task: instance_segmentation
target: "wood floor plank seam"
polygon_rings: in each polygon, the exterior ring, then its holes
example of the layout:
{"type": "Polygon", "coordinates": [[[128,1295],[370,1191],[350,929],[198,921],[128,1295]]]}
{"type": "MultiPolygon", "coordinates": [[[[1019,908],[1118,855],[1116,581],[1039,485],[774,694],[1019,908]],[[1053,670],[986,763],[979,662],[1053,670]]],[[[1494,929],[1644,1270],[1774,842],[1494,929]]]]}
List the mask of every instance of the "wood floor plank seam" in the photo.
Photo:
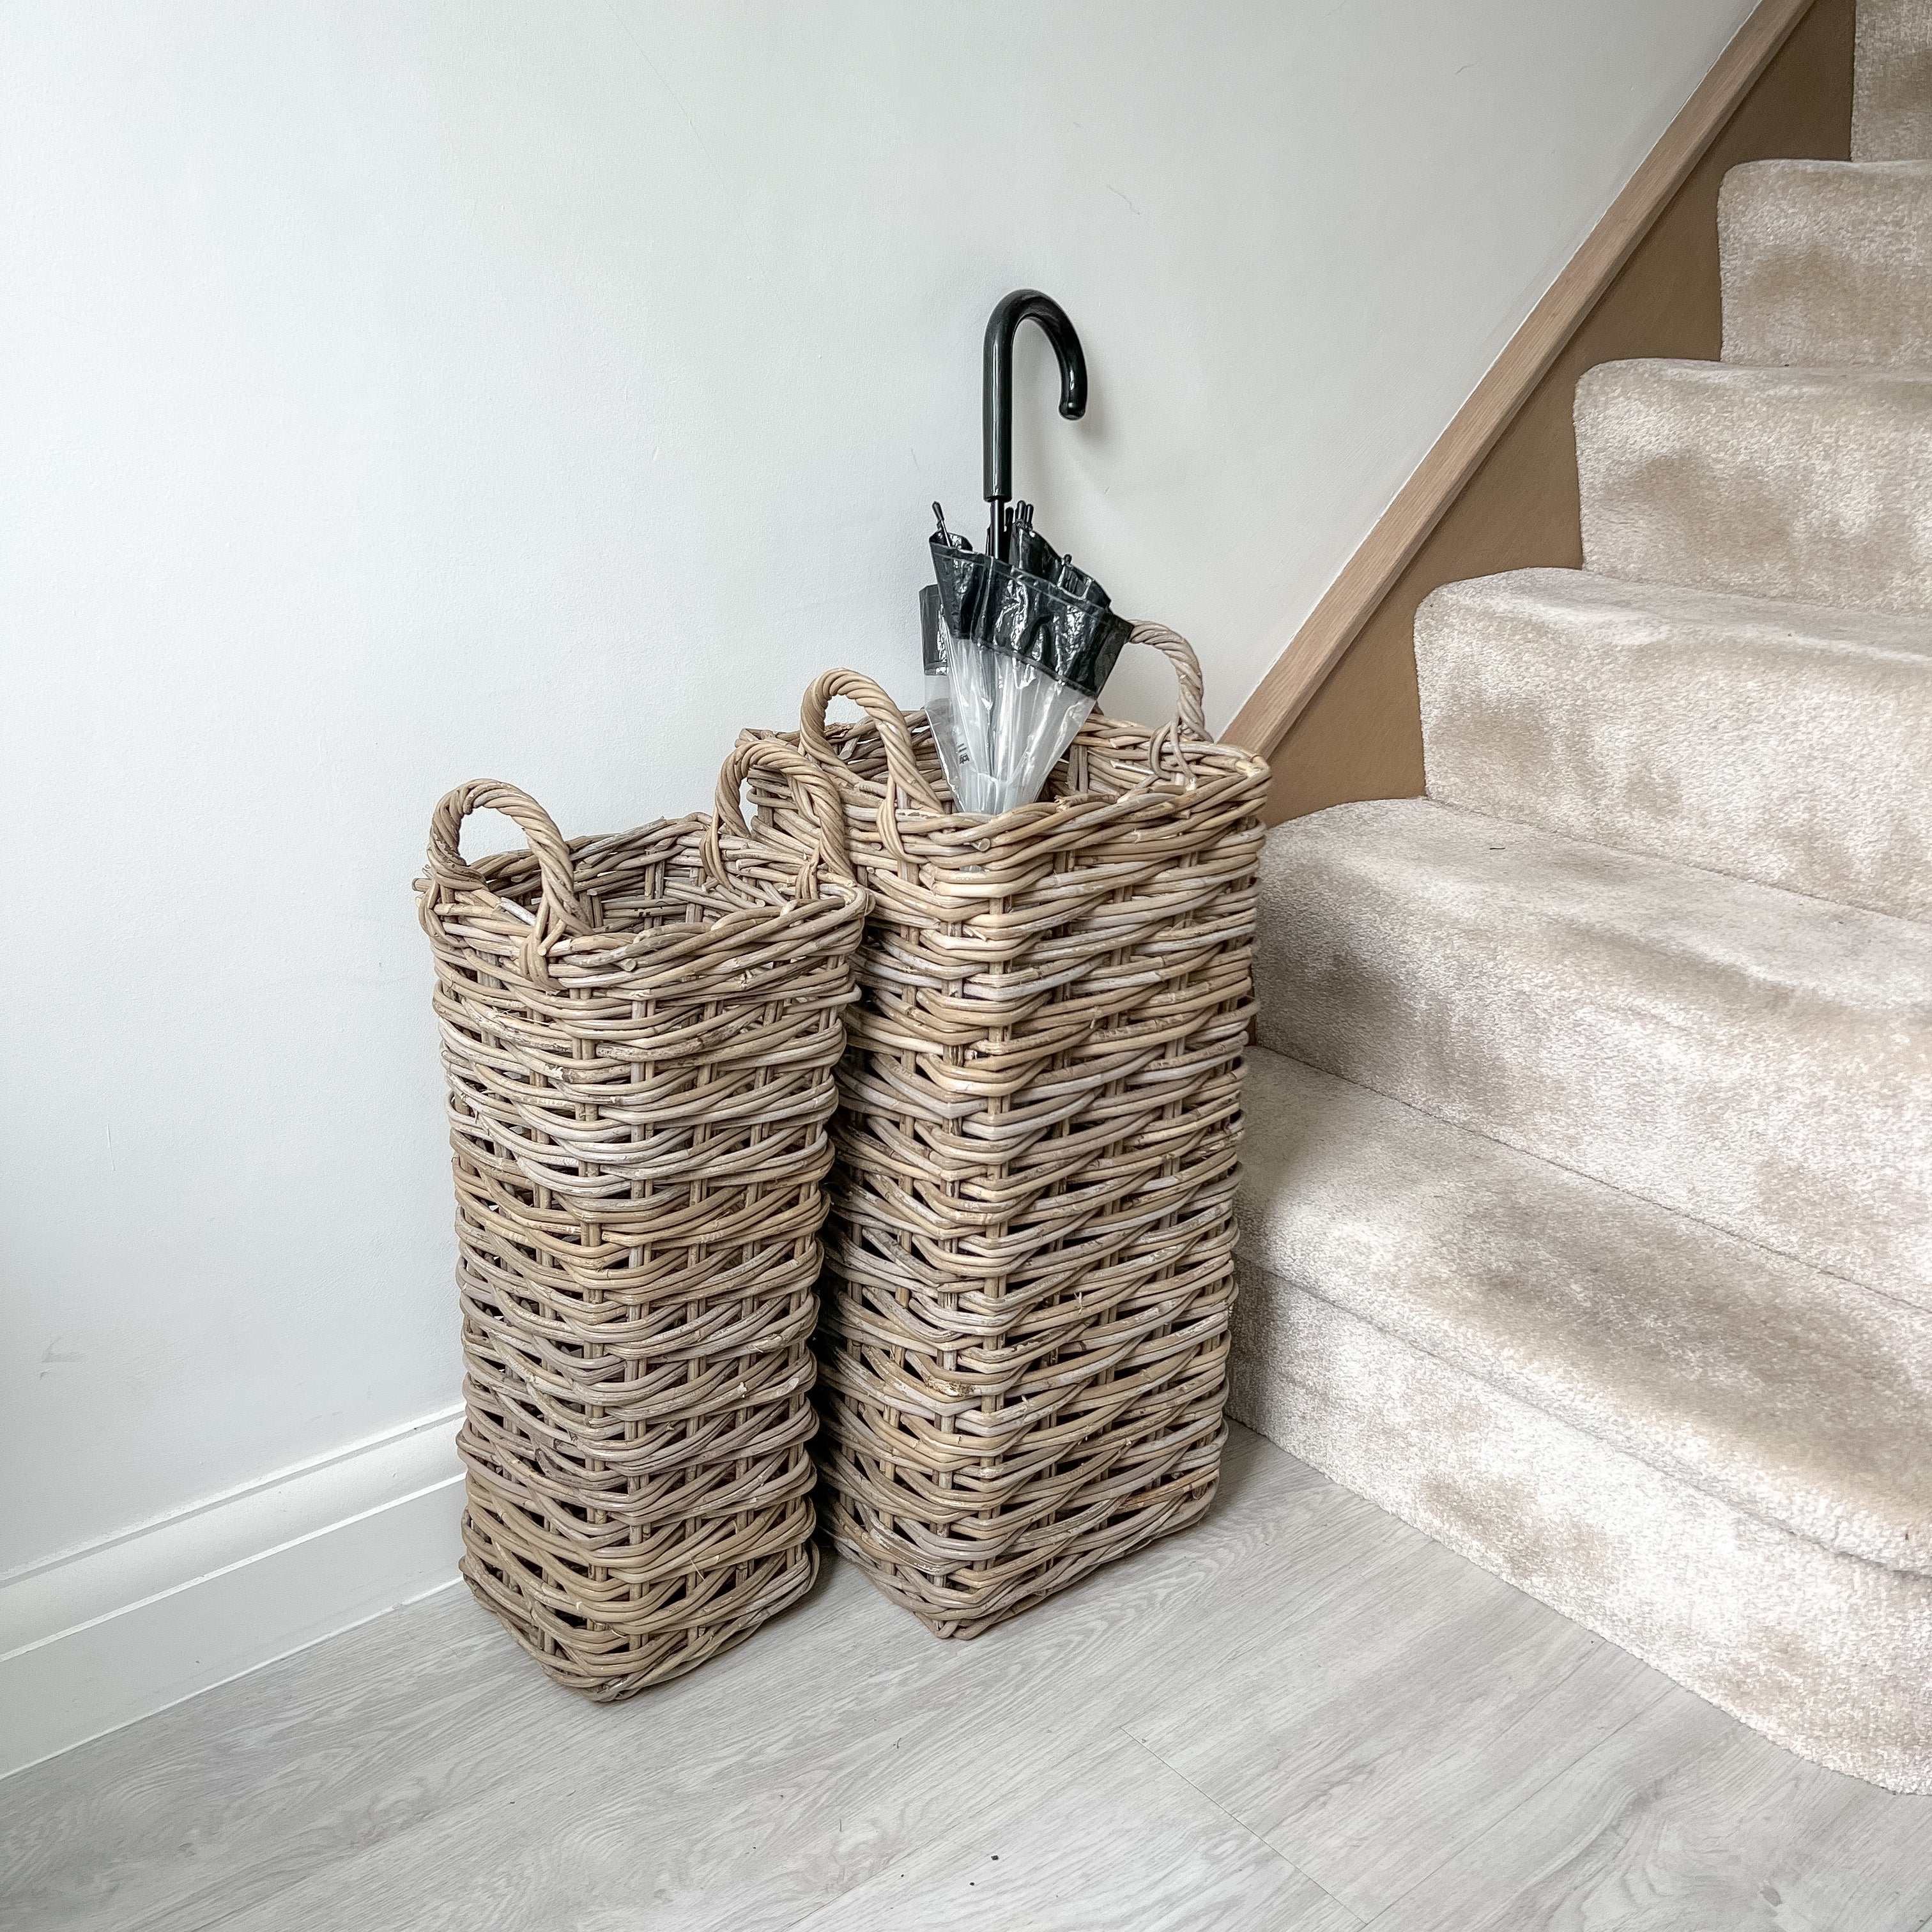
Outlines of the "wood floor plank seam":
{"type": "MultiPolygon", "coordinates": [[[[1418,1894],[1424,1892],[1432,1880],[1458,1858],[1474,1850],[1485,1838],[1505,1829],[1513,1821],[1507,1816],[1482,1826],[1467,1839],[1446,1849],[1434,1866],[1366,1923],[1366,1932],[1397,1924],[1397,1914],[1412,1913],[1418,1894]]],[[[1655,1711],[1658,1706],[1673,1696],[1688,1696],[1666,1680],[1660,1680],[1652,1695],[1610,1730],[1585,1742],[1574,1756],[1552,1770],[1546,1782],[1550,1786],[1581,1767],[1591,1756],[1608,1745],[1616,1736],[1655,1711]]],[[[1563,1679],[1559,1678],[1525,1714],[1526,1719],[1558,1690],[1563,1679]]],[[[1574,1664],[1563,1676],[1565,1679],[1581,1666],[1574,1664]]]]}
{"type": "MultiPolygon", "coordinates": [[[[1479,1825],[1465,1838],[1444,1842],[1436,1862],[1400,1894],[1371,1917],[1354,1915],[1368,1932],[1376,1927],[1391,1923],[1393,1914],[1412,1902],[1416,1893],[1425,1888],[1432,1876],[1479,1842],[1485,1834],[1508,1822],[1505,1818],[1479,1825]]],[[[1609,1732],[1580,1744],[1576,1754],[1552,1768],[1546,1782],[1552,1782],[1568,1773],[1606,1739],[1650,1711],[1675,1688],[1666,1681],[1659,1681],[1653,1694],[1609,1732]]],[[[1521,1730],[1551,1702],[1583,1667],[1584,1658],[1581,1654],[1556,1675],[1515,1720],[1505,1728],[1505,1734],[1521,1730]]],[[[1298,1864],[1296,1868],[1318,1886],[1321,1882],[1298,1864]]],[[[1271,1834],[1264,1841],[1279,1851],[1271,1834]]],[[[1285,1832],[1291,1828],[1284,1825],[1277,1830],[1285,1832]]]]}
{"type": "Polygon", "coordinates": [[[1186,1785],[1208,1804],[1271,1856],[1328,1898],[1355,1924],[1366,1928],[1369,1923],[1313,1876],[1207,1792],[1144,1740],[1119,1726],[1120,1732],[1128,1742],[1186,1785]]]}

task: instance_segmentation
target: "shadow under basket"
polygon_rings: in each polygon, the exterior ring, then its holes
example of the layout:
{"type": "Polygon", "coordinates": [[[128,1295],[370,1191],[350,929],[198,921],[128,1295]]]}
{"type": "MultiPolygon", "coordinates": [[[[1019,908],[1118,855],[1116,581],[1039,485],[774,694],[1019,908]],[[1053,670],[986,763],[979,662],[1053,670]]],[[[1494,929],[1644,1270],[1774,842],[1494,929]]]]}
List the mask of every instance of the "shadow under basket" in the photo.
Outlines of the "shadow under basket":
{"type": "Polygon", "coordinates": [[[603,1702],[685,1672],[744,1637],[809,1588],[814,1573],[811,1352],[835,1082],[866,898],[832,838],[837,801],[796,756],[770,746],[737,752],[722,773],[716,812],[566,844],[540,806],[508,786],[482,781],[452,790],[436,808],[419,909],[435,957],[457,1198],[466,1414],[458,1442],[467,1474],[463,1576],[554,1679],[603,1702]],[[458,848],[464,818],[481,808],[503,811],[525,830],[530,849],[466,863],[458,848]],[[748,768],[788,791],[800,838],[748,831],[736,797],[748,768]]]}
{"type": "MultiPolygon", "coordinates": [[[[1268,766],[1258,756],[1208,739],[1194,654],[1174,633],[1144,624],[1133,634],[1169,656],[1182,682],[1180,718],[1159,731],[1094,713],[1037,802],[994,818],[952,812],[927,723],[856,673],[828,673],[808,692],[797,740],[843,800],[848,853],[872,899],[843,1066],[820,1335],[820,1512],[836,1542],[884,1592],[944,1636],[973,1637],[1109,1562],[1197,1520],[1213,1498],[1223,1442],[1244,1049],[1252,1006],[1251,962],[1268,766]],[[859,704],[864,722],[826,728],[824,707],[837,694],[859,704]]],[[[803,834],[797,802],[754,776],[761,819],[803,834]]]]}

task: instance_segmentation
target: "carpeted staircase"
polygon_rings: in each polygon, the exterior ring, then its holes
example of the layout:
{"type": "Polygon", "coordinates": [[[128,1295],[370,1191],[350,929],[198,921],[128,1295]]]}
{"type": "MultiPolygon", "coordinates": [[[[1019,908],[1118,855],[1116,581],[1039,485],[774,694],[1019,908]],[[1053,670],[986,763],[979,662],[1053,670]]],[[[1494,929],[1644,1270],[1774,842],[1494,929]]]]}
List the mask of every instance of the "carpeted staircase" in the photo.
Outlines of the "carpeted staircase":
{"type": "Polygon", "coordinates": [[[1295,1454],[1800,1753],[1894,1789],[1932,1792],[1932,0],[1862,0],[1852,162],[1761,162],[1732,172],[1721,198],[1724,361],[1622,362],[1590,371],[1576,399],[1586,569],[1522,571],[1437,591],[1417,619],[1428,796],[1342,806],[1277,828],[1265,860],[1232,1409],[1295,1454]]]}

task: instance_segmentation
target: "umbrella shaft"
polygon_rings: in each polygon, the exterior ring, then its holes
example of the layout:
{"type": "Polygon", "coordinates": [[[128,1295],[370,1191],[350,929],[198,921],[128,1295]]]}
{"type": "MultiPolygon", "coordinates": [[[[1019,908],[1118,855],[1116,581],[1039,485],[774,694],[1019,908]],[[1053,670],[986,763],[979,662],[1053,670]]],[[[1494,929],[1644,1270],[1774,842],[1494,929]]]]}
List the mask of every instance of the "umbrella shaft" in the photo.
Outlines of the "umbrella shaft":
{"type": "Polygon", "coordinates": [[[986,555],[1000,561],[1010,561],[1011,517],[1007,500],[1001,498],[988,499],[990,518],[986,547],[986,555]]]}

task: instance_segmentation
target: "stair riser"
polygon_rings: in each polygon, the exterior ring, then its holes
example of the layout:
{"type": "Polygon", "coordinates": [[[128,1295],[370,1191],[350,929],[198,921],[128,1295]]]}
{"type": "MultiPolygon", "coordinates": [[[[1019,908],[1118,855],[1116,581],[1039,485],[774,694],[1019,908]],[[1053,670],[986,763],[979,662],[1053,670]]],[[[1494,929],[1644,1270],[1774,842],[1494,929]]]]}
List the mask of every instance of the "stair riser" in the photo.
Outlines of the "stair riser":
{"type": "Polygon", "coordinates": [[[1766,162],[1731,170],[1723,186],[1719,218],[1726,362],[1756,364],[1932,367],[1932,162],[1864,167],[1827,163],[1766,162]]]}
{"type": "Polygon", "coordinates": [[[1932,1579],[1932,1313],[1794,1262],[1258,1048],[1249,1055],[1246,1172],[1240,1198],[1240,1250],[1250,1266],[1266,1271],[1694,1486],[1823,1546],[1932,1579]]]}
{"type": "Polygon", "coordinates": [[[1747,369],[1724,364],[1648,362],[1600,365],[1578,383],[1576,418],[1585,560],[1589,570],[1627,579],[1895,613],[1932,613],[1932,374],[1747,369]]]}
{"type": "Polygon", "coordinates": [[[1285,1282],[1244,1263],[1230,1376],[1230,1412],[1294,1454],[1478,1564],[1622,1646],[1790,1750],[1898,1791],[1932,1792],[1932,1580],[1881,1568],[1765,1523],[1442,1363],[1285,1282]]]}
{"type": "Polygon", "coordinates": [[[1620,602],[1621,587],[1576,573],[1539,571],[1444,587],[1418,611],[1416,640],[1429,796],[1466,809],[1897,916],[1932,920],[1932,653],[1837,638],[1808,634],[1790,610],[1687,598],[1678,614],[1653,593],[1650,608],[1620,602]]]}
{"type": "Polygon", "coordinates": [[[1932,1263],[1932,931],[1586,846],[1552,847],[1546,834],[1424,806],[1442,820],[1375,819],[1375,808],[1346,807],[1277,829],[1264,858],[1257,974],[1262,1045],[1815,1266],[1923,1299],[1932,1263]],[[1882,942],[1882,970],[1860,956],[1882,942]]]}
{"type": "Polygon", "coordinates": [[[1923,0],[1858,0],[1851,156],[1856,161],[1932,158],[1932,8],[1923,0]]]}

